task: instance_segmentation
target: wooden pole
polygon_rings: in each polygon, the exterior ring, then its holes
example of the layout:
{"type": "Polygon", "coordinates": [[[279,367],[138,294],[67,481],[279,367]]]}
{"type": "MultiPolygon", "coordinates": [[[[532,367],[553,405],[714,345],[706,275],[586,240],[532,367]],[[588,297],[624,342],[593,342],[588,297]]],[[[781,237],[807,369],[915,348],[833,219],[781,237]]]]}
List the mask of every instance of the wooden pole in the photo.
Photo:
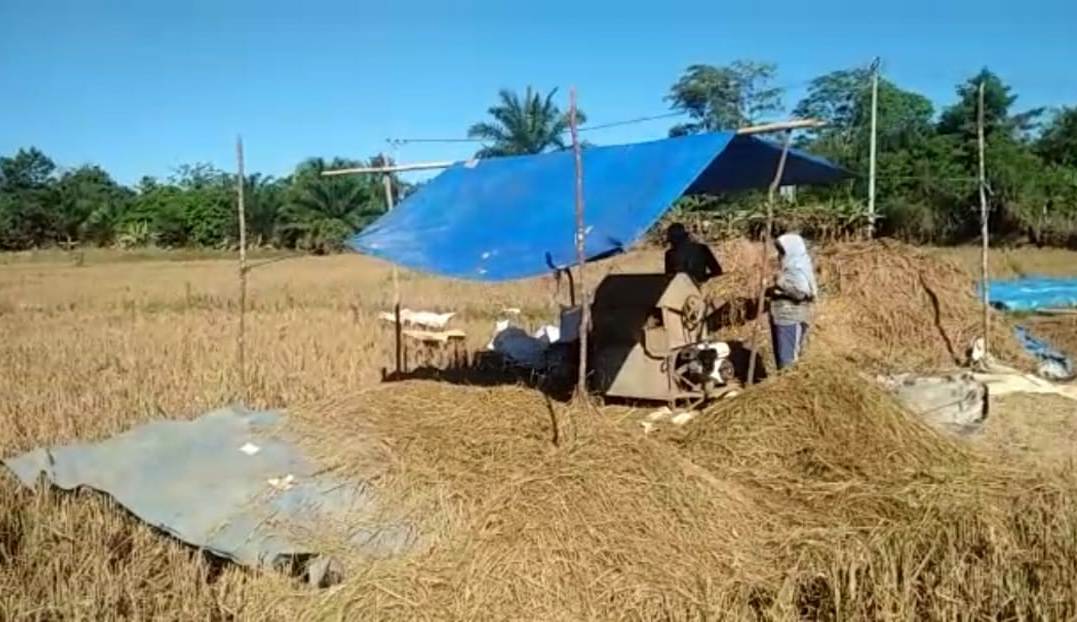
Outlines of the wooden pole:
{"type": "Polygon", "coordinates": [[[872,64],[872,82],[871,105],[870,132],[869,161],[868,213],[867,236],[869,240],[874,238],[876,214],[876,179],[877,145],[877,108],[879,73],[879,61],[877,57],[872,64]]]}
{"type": "Polygon", "coordinates": [[[327,170],[320,174],[324,176],[329,176],[366,173],[371,174],[426,170],[446,168],[451,167],[459,161],[435,161],[433,162],[424,162],[408,164],[380,166],[376,167],[356,167],[327,170]]]}
{"type": "Polygon", "coordinates": [[[989,344],[989,289],[988,285],[989,271],[988,264],[989,242],[988,208],[986,196],[984,117],[984,107],[985,81],[980,82],[978,96],[978,112],[977,119],[979,162],[979,186],[982,246],[981,251],[981,284],[983,312],[982,323],[984,353],[986,357],[990,351],[989,344]]]}
{"type": "Polygon", "coordinates": [[[239,266],[238,271],[240,291],[239,300],[239,330],[237,342],[239,375],[242,399],[247,400],[248,396],[245,362],[245,321],[247,290],[247,277],[248,269],[246,255],[246,229],[244,195],[245,179],[243,146],[241,137],[237,135],[236,148],[238,175],[237,180],[237,201],[239,236],[239,266]]]}
{"type": "MultiPolygon", "coordinates": [[[[421,162],[406,164],[394,164],[383,166],[352,167],[322,171],[321,176],[333,176],[355,174],[377,174],[412,171],[440,169],[448,168],[460,163],[473,164],[479,160],[473,160],[421,162]]],[[[769,123],[739,128],[734,132],[738,135],[749,135],[781,132],[798,129],[805,129],[825,127],[827,122],[815,119],[796,119],[787,121],[769,123]]]]}
{"type": "MultiPolygon", "coordinates": [[[[403,372],[403,354],[401,308],[401,299],[398,272],[395,262],[392,266],[392,275],[394,299],[395,367],[398,377],[403,372]]],[[[391,175],[386,174],[383,178],[386,205],[388,211],[392,211],[394,204],[391,175]]]]}
{"type": "Polygon", "coordinates": [[[588,334],[590,322],[589,298],[584,271],[585,265],[585,231],[582,155],[578,137],[576,90],[573,86],[570,90],[569,121],[575,164],[575,237],[580,294],[579,298],[581,306],[580,323],[578,331],[580,348],[577,392],[580,397],[585,397],[587,393],[586,379],[587,375],[588,334]]]}
{"type": "Polygon", "coordinates": [[[786,130],[783,146],[775,176],[770,185],[768,190],[766,222],[764,231],[759,279],[759,292],[757,302],[757,320],[753,330],[750,358],[747,381],[749,385],[754,384],[756,363],[759,349],[758,345],[760,327],[765,321],[764,307],[766,287],[767,260],[773,226],[773,214],[774,196],[781,183],[791,141],[791,130],[786,130]]]}
{"type": "Polygon", "coordinates": [[[749,135],[763,133],[783,132],[788,130],[818,128],[828,125],[825,121],[814,119],[797,119],[783,122],[777,122],[745,127],[737,129],[735,133],[738,135],[749,135]]]}

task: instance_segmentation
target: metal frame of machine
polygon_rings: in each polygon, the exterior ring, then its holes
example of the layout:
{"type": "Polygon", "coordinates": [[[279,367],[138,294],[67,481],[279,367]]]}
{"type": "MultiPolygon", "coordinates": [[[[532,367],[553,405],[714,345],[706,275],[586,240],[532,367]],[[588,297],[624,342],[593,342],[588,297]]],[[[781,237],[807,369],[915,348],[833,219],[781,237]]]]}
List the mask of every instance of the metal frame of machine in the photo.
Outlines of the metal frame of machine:
{"type": "Polygon", "coordinates": [[[703,294],[686,274],[613,274],[606,277],[596,289],[592,309],[590,373],[592,389],[608,397],[669,402],[672,406],[685,401],[691,407],[737,388],[727,344],[709,340],[706,322],[708,307],[703,294]]]}

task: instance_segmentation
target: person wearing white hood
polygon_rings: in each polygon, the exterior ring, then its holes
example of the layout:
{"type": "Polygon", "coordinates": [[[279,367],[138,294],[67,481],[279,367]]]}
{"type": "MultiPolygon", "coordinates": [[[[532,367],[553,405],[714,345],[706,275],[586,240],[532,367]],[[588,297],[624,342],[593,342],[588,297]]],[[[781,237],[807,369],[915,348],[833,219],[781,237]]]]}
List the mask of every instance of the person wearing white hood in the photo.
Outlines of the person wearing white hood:
{"type": "Polygon", "coordinates": [[[812,261],[803,238],[795,233],[787,233],[778,237],[775,243],[778,251],[781,267],[773,285],[769,291],[772,338],[777,368],[782,369],[790,366],[799,359],[811,320],[813,303],[818,293],[812,261]]]}

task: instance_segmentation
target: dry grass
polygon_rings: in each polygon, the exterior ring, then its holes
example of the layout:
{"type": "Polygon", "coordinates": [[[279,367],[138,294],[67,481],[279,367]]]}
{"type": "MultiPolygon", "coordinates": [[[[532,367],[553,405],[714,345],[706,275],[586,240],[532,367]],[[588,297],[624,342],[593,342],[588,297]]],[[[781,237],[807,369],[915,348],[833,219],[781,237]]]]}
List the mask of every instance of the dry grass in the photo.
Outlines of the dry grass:
{"type": "MultiPolygon", "coordinates": [[[[378,432],[393,458],[378,484],[399,494],[400,511],[422,511],[433,543],[420,557],[379,565],[332,591],[311,593],[280,577],[213,563],[141,525],[97,495],[31,495],[0,474],[0,619],[290,619],[345,614],[382,618],[580,618],[835,617],[1066,617],[1076,592],[1072,496],[1047,479],[1018,482],[1006,473],[976,471],[971,454],[916,427],[854,383],[829,375],[829,357],[714,411],[686,438],[644,439],[612,410],[601,420],[556,404],[553,419],[542,396],[518,388],[470,389],[423,383],[377,388],[380,368],[390,363],[390,332],[375,317],[391,300],[390,273],[386,265],[352,256],[283,261],[253,272],[248,346],[251,403],[263,406],[298,406],[308,433],[330,430],[343,446],[324,446],[324,454],[354,468],[371,465],[348,459],[348,435],[378,432]],[[573,442],[552,443],[554,421],[577,421],[573,442]]],[[[215,260],[118,262],[89,257],[79,266],[65,258],[11,261],[0,268],[0,445],[5,456],[41,444],[103,438],[152,417],[191,417],[236,397],[234,262],[215,260]]],[[[841,257],[820,258],[823,285],[852,307],[822,307],[812,357],[842,346],[853,361],[887,367],[948,360],[923,297],[894,295],[914,281],[877,282],[869,268],[902,266],[891,254],[885,261],[862,257],[851,272],[834,271],[841,257]],[[867,330],[856,314],[869,312],[881,290],[900,319],[882,326],[912,334],[866,333],[839,341],[842,332],[867,330]]],[[[500,286],[452,283],[406,274],[401,284],[405,302],[414,308],[455,309],[473,347],[483,346],[502,306],[521,307],[528,321],[552,318],[554,285],[548,278],[500,286]]],[[[968,328],[968,275],[930,267],[941,292],[963,302],[942,310],[943,325],[960,342],[968,328]]],[[[720,249],[730,296],[736,283],[755,283],[753,248],[731,242],[720,249]]],[[[658,254],[645,251],[595,268],[637,270],[660,266],[658,254]]]]}
{"type": "Polygon", "coordinates": [[[1054,395],[1017,395],[1004,396],[993,404],[993,412],[986,423],[983,433],[974,440],[978,445],[1002,452],[1020,460],[1027,460],[1052,470],[1073,471],[1077,457],[1073,449],[1077,446],[1077,420],[1074,403],[1070,398],[1054,395]]]}
{"type": "Polygon", "coordinates": [[[1072,357],[1077,357],[1077,316],[1070,315],[1066,316],[1032,316],[1022,319],[1021,323],[1027,327],[1035,337],[1046,341],[1053,347],[1066,353],[1072,357]]]}
{"type": "Polygon", "coordinates": [[[1077,589],[1077,515],[1073,483],[1005,468],[915,421],[843,361],[818,356],[792,372],[709,410],[682,432],[644,438],[638,427],[573,406],[550,405],[534,392],[513,388],[462,388],[426,383],[382,388],[305,406],[292,421],[329,464],[369,478],[370,452],[349,439],[375,440],[382,446],[376,485],[408,515],[422,517],[427,548],[407,559],[379,562],[351,560],[363,572],[330,592],[294,596],[284,602],[314,619],[334,619],[355,611],[377,611],[379,619],[780,619],[1062,619],[1074,615],[1073,589],[1077,589]],[[575,439],[554,445],[554,421],[575,421],[575,439]]]}
{"type": "Polygon", "coordinates": [[[296,419],[311,446],[331,455],[330,463],[365,476],[370,453],[350,442],[331,442],[326,438],[376,438],[384,445],[389,469],[378,481],[385,494],[411,515],[423,517],[423,531],[431,540],[426,551],[409,559],[373,564],[360,576],[330,593],[297,599],[313,617],[335,617],[345,608],[377,612],[382,619],[507,619],[521,616],[537,620],[605,619],[628,616],[640,619],[722,610],[734,603],[707,597],[700,589],[719,594],[752,548],[752,517],[763,515],[733,482],[721,482],[664,447],[578,407],[549,403],[539,393],[516,388],[465,388],[414,382],[404,387],[389,387],[299,409],[296,419]],[[575,424],[574,440],[554,442],[556,420],[575,424]]]}
{"type": "MultiPolygon", "coordinates": [[[[40,445],[104,438],[153,417],[193,417],[237,398],[235,262],[218,260],[128,262],[90,256],[81,266],[61,254],[13,260],[0,268],[0,449],[5,456],[40,445]]],[[[96,495],[34,497],[17,489],[14,479],[0,468],[0,619],[221,618],[263,616],[243,611],[280,591],[277,577],[257,576],[235,568],[211,568],[199,555],[146,529],[96,495]]],[[[385,264],[349,255],[283,261],[253,271],[247,341],[250,403],[277,408],[344,394],[379,382],[381,368],[391,363],[391,330],[375,318],[391,301],[391,272],[385,264]]],[[[555,286],[548,278],[496,287],[448,282],[403,274],[403,299],[414,308],[458,310],[472,348],[484,346],[502,306],[522,307],[525,320],[553,314],[555,286]]],[[[292,612],[278,612],[277,618],[289,619],[292,612]]]]}
{"type": "MultiPolygon", "coordinates": [[[[820,291],[815,320],[809,334],[811,351],[837,354],[861,366],[882,372],[951,368],[964,363],[970,341],[981,333],[982,311],[975,294],[973,279],[954,262],[900,242],[832,244],[815,255],[820,291]]],[[[732,309],[724,314],[730,321],[721,335],[727,338],[750,341],[754,328],[748,323],[756,302],[754,293],[745,300],[745,293],[758,292],[759,248],[744,242],[733,242],[723,246],[722,261],[733,268],[731,274],[707,286],[712,299],[731,302],[732,309]]],[[[1021,367],[1030,364],[1006,321],[998,312],[991,311],[994,355],[1021,367]]],[[[758,330],[764,351],[769,352],[769,332],[758,330]]]]}
{"type": "MultiPolygon", "coordinates": [[[[1027,246],[1007,248],[991,248],[989,255],[989,270],[991,278],[1010,278],[1025,275],[1072,276],[1077,272],[1077,251],[1057,248],[1038,248],[1027,246]]],[[[964,270],[979,279],[981,267],[981,249],[977,246],[932,248],[927,251],[933,255],[953,260],[964,270]]]]}

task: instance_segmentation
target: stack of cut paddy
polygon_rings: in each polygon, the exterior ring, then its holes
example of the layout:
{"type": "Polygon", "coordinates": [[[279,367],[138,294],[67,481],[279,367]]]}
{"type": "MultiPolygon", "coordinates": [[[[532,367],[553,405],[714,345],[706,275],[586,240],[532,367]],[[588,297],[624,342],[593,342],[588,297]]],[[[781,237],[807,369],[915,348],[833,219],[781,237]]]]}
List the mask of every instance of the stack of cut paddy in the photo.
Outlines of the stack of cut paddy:
{"type": "Polygon", "coordinates": [[[512,387],[482,388],[415,382],[382,387],[293,412],[293,426],[328,465],[372,479],[396,514],[418,523],[425,537],[419,551],[394,561],[348,560],[349,578],[334,590],[293,598],[311,617],[372,615],[380,619],[795,619],[1068,618],[1077,606],[1077,509],[1072,484],[1043,475],[1005,469],[938,435],[908,415],[845,360],[821,356],[709,410],[680,430],[644,436],[630,418],[579,406],[551,403],[536,392],[512,387]]]}
{"type": "MultiPolygon", "coordinates": [[[[886,241],[871,243],[840,243],[823,247],[814,255],[820,292],[814,323],[809,333],[809,353],[835,354],[875,371],[925,371],[949,368],[964,363],[970,342],[982,333],[982,307],[975,294],[975,279],[953,263],[901,242],[886,241]]],[[[751,340],[750,310],[759,291],[759,247],[740,242],[721,246],[721,259],[736,269],[707,287],[711,298],[721,303],[730,303],[730,311],[721,315],[729,322],[719,336],[728,339],[751,340]]],[[[1000,360],[1026,368],[1031,363],[1014,336],[1011,326],[1001,314],[991,310],[991,352],[1000,360]]],[[[769,353],[769,334],[760,330],[761,350],[769,353]]],[[[777,268],[776,264],[768,272],[768,279],[777,268]]]]}
{"type": "Polygon", "coordinates": [[[759,520],[766,516],[735,483],[726,482],[685,460],[672,447],[643,439],[636,429],[615,424],[592,410],[548,402],[539,392],[513,387],[490,389],[421,382],[378,388],[331,404],[312,405],[293,414],[310,448],[327,463],[366,477],[375,474],[378,490],[393,499],[399,515],[418,523],[424,537],[423,551],[402,560],[375,563],[315,606],[323,615],[335,614],[348,602],[358,611],[376,611],[378,619],[606,619],[631,613],[650,620],[676,611],[679,618],[702,593],[709,608],[733,607],[731,580],[749,564],[758,565],[763,552],[759,520]],[[370,452],[372,443],[380,447],[379,456],[370,452]]]}

